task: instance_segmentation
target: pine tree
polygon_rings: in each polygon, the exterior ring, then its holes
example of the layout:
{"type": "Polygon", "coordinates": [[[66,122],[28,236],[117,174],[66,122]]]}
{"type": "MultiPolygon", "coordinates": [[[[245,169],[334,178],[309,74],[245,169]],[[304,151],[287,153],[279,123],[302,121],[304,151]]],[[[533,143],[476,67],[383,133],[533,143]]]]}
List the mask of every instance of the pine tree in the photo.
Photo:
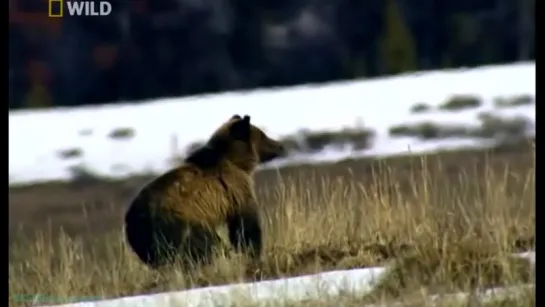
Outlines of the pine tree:
{"type": "Polygon", "coordinates": [[[386,6],[385,23],[384,30],[380,44],[380,57],[382,58],[383,70],[389,74],[396,74],[408,71],[412,71],[417,69],[417,64],[415,44],[412,34],[410,30],[404,21],[403,15],[396,1],[397,0],[387,0],[386,6]]]}

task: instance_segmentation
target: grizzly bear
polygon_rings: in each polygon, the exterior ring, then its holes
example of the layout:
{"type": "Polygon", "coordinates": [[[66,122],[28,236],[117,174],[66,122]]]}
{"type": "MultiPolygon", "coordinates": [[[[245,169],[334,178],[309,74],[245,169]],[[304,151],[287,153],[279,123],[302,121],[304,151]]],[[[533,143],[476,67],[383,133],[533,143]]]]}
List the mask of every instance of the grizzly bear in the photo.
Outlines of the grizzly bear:
{"type": "Polygon", "coordinates": [[[130,204],[125,217],[125,233],[128,244],[139,258],[150,267],[156,269],[166,264],[172,264],[177,258],[182,265],[210,262],[214,248],[222,241],[216,231],[218,226],[227,224],[229,241],[237,251],[243,251],[255,259],[261,255],[262,245],[262,233],[256,200],[253,188],[253,173],[258,165],[284,155],[285,149],[281,143],[270,138],[261,130],[250,123],[250,117],[235,115],[215,131],[206,144],[186,157],[181,165],[165,173],[143,187],[130,204]]]}

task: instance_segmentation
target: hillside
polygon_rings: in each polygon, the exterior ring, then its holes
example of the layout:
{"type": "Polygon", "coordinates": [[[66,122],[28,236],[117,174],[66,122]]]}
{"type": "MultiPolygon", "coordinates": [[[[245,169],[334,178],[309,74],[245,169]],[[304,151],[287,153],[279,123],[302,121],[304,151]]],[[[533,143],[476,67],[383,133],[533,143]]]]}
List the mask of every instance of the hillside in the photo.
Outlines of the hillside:
{"type": "MultiPolygon", "coordinates": [[[[351,269],[393,267],[375,289],[342,288],[336,291],[316,291],[323,296],[311,296],[293,303],[275,301],[272,305],[352,306],[397,300],[420,302],[428,295],[534,283],[531,264],[509,255],[532,250],[535,243],[535,64],[522,64],[513,66],[489,67],[467,71],[433,72],[315,88],[303,87],[290,90],[227,94],[182,100],[174,99],[106,107],[10,113],[9,283],[12,306],[24,306],[32,297],[37,304],[66,303],[236,283],[269,280],[325,272],[338,272],[349,280],[351,269]],[[256,174],[256,186],[266,229],[266,252],[262,263],[252,263],[228,250],[212,265],[190,274],[174,269],[159,274],[144,267],[124,245],[121,223],[126,203],[140,186],[177,161],[196,142],[201,142],[216,125],[234,113],[248,113],[272,135],[283,139],[292,149],[292,155],[284,161],[267,165],[256,174]]],[[[518,306],[533,306],[533,287],[512,298],[518,306]]],[[[233,305],[248,306],[267,305],[246,300],[243,292],[233,305]]],[[[167,293],[161,306],[177,306],[167,293]]],[[[144,305],[146,297],[134,299],[144,305]]],[[[300,286],[302,293],[310,289],[300,286]]]]}

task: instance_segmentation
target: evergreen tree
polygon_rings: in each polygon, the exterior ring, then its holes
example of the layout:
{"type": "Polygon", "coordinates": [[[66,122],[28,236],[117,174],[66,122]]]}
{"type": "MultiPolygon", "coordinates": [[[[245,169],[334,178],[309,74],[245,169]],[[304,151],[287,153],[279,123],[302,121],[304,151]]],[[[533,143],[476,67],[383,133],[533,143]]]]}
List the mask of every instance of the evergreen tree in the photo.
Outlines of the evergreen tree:
{"type": "Polygon", "coordinates": [[[396,74],[408,71],[416,70],[417,66],[416,50],[414,40],[411,31],[405,23],[401,10],[395,0],[388,0],[386,4],[386,9],[384,30],[380,44],[380,56],[382,60],[383,71],[388,74],[396,74]]]}

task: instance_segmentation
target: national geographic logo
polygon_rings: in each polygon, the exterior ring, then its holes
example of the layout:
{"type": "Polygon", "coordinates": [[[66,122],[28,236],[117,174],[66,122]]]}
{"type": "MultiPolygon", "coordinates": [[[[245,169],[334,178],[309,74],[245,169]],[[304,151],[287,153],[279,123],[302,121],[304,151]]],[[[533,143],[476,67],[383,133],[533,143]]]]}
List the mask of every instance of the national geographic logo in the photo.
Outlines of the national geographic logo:
{"type": "Polygon", "coordinates": [[[78,1],[56,0],[48,0],[48,16],[54,18],[59,18],[64,17],[65,7],[69,16],[106,16],[110,14],[112,10],[112,6],[110,2],[106,1],[78,1]]]}

